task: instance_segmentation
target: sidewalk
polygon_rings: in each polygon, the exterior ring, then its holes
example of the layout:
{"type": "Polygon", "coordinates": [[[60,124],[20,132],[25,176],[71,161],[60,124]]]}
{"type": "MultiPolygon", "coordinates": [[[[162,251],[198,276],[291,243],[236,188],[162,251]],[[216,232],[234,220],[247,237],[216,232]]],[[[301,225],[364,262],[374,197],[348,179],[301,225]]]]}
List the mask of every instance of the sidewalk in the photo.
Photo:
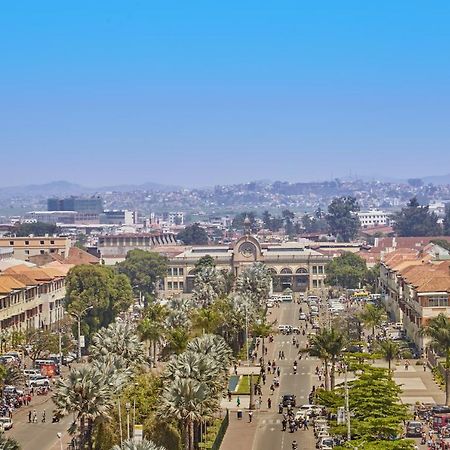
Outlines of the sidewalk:
{"type": "MultiPolygon", "coordinates": [[[[252,449],[261,413],[268,411],[266,402],[268,397],[270,397],[270,382],[265,385],[261,385],[262,389],[262,402],[261,409],[254,410],[252,423],[249,423],[248,411],[250,399],[250,395],[240,396],[241,403],[239,409],[236,404],[238,395],[234,395],[230,403],[226,398],[221,404],[222,408],[229,408],[229,425],[220,448],[222,450],[250,450],[252,449]],[[237,419],[237,409],[242,410],[243,415],[243,419],[237,419]]],[[[260,366],[256,365],[246,366],[242,365],[237,368],[238,375],[254,373],[257,376],[260,371],[260,366]]],[[[269,339],[265,339],[265,345],[268,351],[266,357],[266,361],[274,359],[274,349],[275,343],[270,343],[269,339]]],[[[281,308],[273,308],[272,312],[268,319],[272,322],[279,318],[281,308]]],[[[230,371],[230,375],[234,375],[234,367],[230,371]]],[[[272,409],[276,408],[277,404],[272,404],[272,409]]],[[[260,396],[254,396],[255,401],[260,396]]],[[[261,344],[259,349],[261,352],[261,344]]]]}

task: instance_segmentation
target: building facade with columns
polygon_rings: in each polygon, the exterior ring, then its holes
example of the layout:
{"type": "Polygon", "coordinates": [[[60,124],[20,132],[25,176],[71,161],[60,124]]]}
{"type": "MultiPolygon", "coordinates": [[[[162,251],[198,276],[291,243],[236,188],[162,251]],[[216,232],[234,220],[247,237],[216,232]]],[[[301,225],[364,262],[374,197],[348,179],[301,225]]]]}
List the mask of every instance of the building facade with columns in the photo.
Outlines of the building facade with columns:
{"type": "Polygon", "coordinates": [[[209,255],[214,259],[217,268],[232,271],[236,277],[243,270],[256,262],[265,263],[273,275],[273,292],[282,292],[286,289],[290,289],[294,292],[304,292],[308,290],[324,287],[325,275],[325,268],[331,257],[298,242],[270,243],[262,243],[253,236],[246,235],[230,245],[212,246],[195,246],[189,247],[177,255],[169,258],[169,268],[162,287],[167,296],[192,293],[193,289],[195,273],[195,267],[200,258],[209,255]]]}

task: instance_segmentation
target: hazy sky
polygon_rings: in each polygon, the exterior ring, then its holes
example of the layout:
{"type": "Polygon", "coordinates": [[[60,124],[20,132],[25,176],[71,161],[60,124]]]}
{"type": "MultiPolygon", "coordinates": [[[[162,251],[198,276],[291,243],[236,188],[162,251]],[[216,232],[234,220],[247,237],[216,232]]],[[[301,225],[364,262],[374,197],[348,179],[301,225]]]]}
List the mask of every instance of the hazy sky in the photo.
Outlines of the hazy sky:
{"type": "Polygon", "coordinates": [[[15,185],[64,179],[89,185],[100,185],[148,181],[195,186],[263,179],[302,181],[357,174],[402,177],[450,173],[450,2],[437,0],[319,1],[198,1],[131,1],[19,1],[1,3],[0,22],[0,185],[15,185]]]}

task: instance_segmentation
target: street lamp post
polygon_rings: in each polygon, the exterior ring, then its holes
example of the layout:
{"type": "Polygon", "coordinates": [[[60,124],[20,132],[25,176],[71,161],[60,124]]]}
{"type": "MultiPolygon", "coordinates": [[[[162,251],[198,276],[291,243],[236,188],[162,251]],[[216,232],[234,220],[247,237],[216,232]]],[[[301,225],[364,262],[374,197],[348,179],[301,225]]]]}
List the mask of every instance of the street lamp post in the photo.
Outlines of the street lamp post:
{"type": "Polygon", "coordinates": [[[347,364],[344,365],[345,373],[345,380],[344,384],[345,394],[345,413],[347,428],[347,441],[351,441],[351,427],[350,420],[349,399],[349,392],[347,379],[348,375],[348,371],[347,364]]]}
{"type": "Polygon", "coordinates": [[[127,414],[127,438],[129,441],[130,437],[130,411],[131,405],[128,401],[125,405],[127,414]]]}
{"type": "Polygon", "coordinates": [[[81,360],[81,319],[86,312],[94,308],[93,307],[92,305],[91,305],[82,310],[80,313],[72,312],[69,314],[76,318],[77,322],[78,330],[78,351],[77,360],[81,360]]]}
{"type": "Polygon", "coordinates": [[[60,450],[63,450],[62,435],[62,433],[60,432],[58,432],[57,435],[60,445],[60,450]]]}

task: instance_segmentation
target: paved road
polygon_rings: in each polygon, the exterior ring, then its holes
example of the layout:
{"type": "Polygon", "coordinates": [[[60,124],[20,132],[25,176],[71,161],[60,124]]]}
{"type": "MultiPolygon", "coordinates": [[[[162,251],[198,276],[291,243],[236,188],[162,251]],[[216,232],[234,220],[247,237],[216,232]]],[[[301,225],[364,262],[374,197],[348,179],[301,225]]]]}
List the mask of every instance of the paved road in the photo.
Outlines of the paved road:
{"type": "MultiPolygon", "coordinates": [[[[258,417],[256,435],[253,445],[253,450],[291,450],[294,438],[302,450],[313,450],[315,446],[313,432],[300,430],[294,433],[282,432],[281,416],[278,412],[278,404],[281,397],[284,393],[294,393],[297,397],[297,406],[308,403],[308,396],[315,381],[313,381],[313,373],[318,361],[314,359],[301,359],[298,363],[298,370],[296,375],[293,374],[293,363],[297,356],[298,350],[292,344],[292,336],[275,335],[272,353],[268,355],[271,360],[275,359],[276,363],[281,368],[280,385],[273,396],[273,410],[261,413],[258,417]],[[284,350],[286,360],[278,360],[278,350],[284,350]]],[[[278,323],[299,326],[298,314],[300,305],[293,303],[283,303],[281,307],[278,323]]],[[[300,348],[305,347],[306,338],[299,334],[300,342],[300,348]]],[[[273,375],[269,375],[268,384],[270,385],[273,375]]],[[[302,309],[306,310],[306,304],[302,303],[302,309]]]]}
{"type": "Polygon", "coordinates": [[[36,406],[38,418],[38,423],[28,423],[28,409],[21,409],[13,416],[14,426],[12,430],[6,432],[6,435],[14,438],[20,443],[22,450],[60,450],[60,443],[56,433],[61,432],[63,441],[67,442],[68,438],[67,429],[70,426],[72,418],[68,416],[64,418],[58,423],[51,423],[53,404],[49,395],[47,399],[42,405],[36,406]],[[46,423],[41,423],[42,412],[45,408],[46,414],[46,423]]]}

